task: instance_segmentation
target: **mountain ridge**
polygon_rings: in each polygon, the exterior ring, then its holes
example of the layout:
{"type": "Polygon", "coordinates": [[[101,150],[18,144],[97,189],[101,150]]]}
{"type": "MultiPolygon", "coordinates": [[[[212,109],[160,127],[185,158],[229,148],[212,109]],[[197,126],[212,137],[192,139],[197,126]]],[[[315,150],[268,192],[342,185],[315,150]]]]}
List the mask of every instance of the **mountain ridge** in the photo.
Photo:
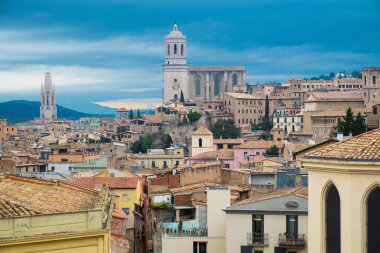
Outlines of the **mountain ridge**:
{"type": "MultiPolygon", "coordinates": [[[[4,102],[0,102],[0,118],[7,118],[10,123],[18,123],[36,119],[40,116],[40,101],[16,100],[11,100],[4,102]]],[[[92,117],[111,116],[109,115],[104,115],[90,114],[74,110],[58,105],[57,106],[57,111],[58,119],[68,119],[72,120],[77,119],[81,117],[92,117]]]]}

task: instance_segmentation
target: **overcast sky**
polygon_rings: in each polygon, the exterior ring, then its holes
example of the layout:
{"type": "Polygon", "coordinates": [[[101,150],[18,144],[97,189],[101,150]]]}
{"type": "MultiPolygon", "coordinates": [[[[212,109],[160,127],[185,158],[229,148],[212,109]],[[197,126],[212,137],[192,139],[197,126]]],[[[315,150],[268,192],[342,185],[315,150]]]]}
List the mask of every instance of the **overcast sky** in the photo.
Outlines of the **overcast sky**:
{"type": "Polygon", "coordinates": [[[350,71],[359,69],[363,66],[380,65],[380,0],[235,0],[231,1],[215,0],[170,0],[166,1],[144,0],[0,0],[0,101],[15,99],[38,100],[41,82],[46,71],[50,71],[57,88],[57,102],[62,105],[86,112],[96,112],[100,107],[92,106],[91,102],[132,98],[158,98],[162,96],[162,68],[164,49],[164,37],[171,29],[174,21],[188,38],[188,61],[190,65],[242,65],[246,67],[249,82],[284,81],[291,77],[306,77],[344,70],[350,71]]]}

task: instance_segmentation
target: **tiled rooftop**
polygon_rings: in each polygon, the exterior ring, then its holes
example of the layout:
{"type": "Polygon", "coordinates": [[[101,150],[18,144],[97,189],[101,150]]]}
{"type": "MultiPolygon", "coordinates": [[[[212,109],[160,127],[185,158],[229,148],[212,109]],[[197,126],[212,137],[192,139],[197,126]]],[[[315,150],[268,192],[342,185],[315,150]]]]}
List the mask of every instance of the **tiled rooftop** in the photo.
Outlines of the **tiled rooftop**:
{"type": "Polygon", "coordinates": [[[213,133],[206,128],[207,127],[202,126],[200,127],[195,131],[191,134],[194,135],[213,135],[213,133]]]}
{"type": "Polygon", "coordinates": [[[1,176],[0,181],[0,218],[9,217],[17,217],[41,214],[47,214],[73,212],[88,210],[95,208],[98,198],[98,194],[95,192],[80,188],[72,185],[65,182],[57,181],[56,182],[25,178],[14,176],[1,176]]]}
{"type": "Polygon", "coordinates": [[[360,135],[349,138],[337,143],[328,146],[310,153],[306,154],[305,158],[318,159],[346,160],[355,161],[380,161],[380,128],[362,134],[360,135]]]}
{"type": "Polygon", "coordinates": [[[233,160],[234,158],[234,151],[232,150],[220,150],[218,151],[211,151],[203,152],[192,157],[191,159],[194,160],[216,160],[216,156],[218,156],[218,159],[225,160],[233,160]]]}
{"type": "Polygon", "coordinates": [[[270,141],[261,140],[257,141],[248,141],[240,145],[233,147],[236,149],[267,149],[273,146],[274,145],[274,141],[270,141]]]}
{"type": "Polygon", "coordinates": [[[98,186],[107,185],[112,189],[134,189],[137,187],[138,179],[137,177],[82,177],[72,182],[73,184],[89,189],[95,189],[97,185],[98,186]]]}

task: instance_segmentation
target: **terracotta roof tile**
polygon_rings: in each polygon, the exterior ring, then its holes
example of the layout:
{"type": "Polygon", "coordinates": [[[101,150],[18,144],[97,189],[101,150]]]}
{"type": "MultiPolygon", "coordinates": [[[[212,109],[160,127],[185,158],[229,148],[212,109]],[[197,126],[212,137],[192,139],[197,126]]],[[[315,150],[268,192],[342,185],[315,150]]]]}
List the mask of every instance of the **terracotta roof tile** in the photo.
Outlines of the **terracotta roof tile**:
{"type": "Polygon", "coordinates": [[[203,152],[192,157],[191,159],[194,160],[216,160],[216,156],[218,156],[218,159],[223,160],[233,160],[234,158],[234,151],[232,150],[220,150],[218,151],[211,151],[203,152]]]}
{"type": "Polygon", "coordinates": [[[213,135],[213,133],[206,128],[207,127],[202,126],[200,127],[195,131],[191,134],[194,135],[213,135]]]}
{"type": "Polygon", "coordinates": [[[364,161],[380,161],[380,128],[344,140],[340,142],[333,144],[323,148],[306,154],[305,158],[317,159],[318,158],[324,159],[341,160],[364,161]]]}
{"type": "Polygon", "coordinates": [[[236,149],[259,149],[257,148],[263,149],[267,149],[273,146],[274,145],[274,141],[268,141],[260,140],[258,141],[248,141],[240,145],[233,147],[236,149]]]}
{"type": "Polygon", "coordinates": [[[81,186],[88,189],[94,189],[95,187],[96,186],[109,185],[110,189],[133,189],[137,187],[138,178],[134,177],[83,177],[76,180],[72,182],[72,183],[76,185],[81,186]]]}
{"type": "Polygon", "coordinates": [[[272,192],[267,193],[255,192],[252,194],[250,198],[246,199],[234,204],[233,206],[251,203],[264,200],[269,199],[275,198],[292,194],[303,197],[308,197],[308,188],[300,186],[299,187],[282,189],[276,190],[272,192]]]}
{"type": "Polygon", "coordinates": [[[46,214],[72,212],[81,211],[95,208],[99,195],[95,192],[79,188],[65,182],[57,181],[56,182],[37,179],[33,179],[7,175],[0,178],[0,217],[12,217],[27,216],[41,214],[46,214]]]}

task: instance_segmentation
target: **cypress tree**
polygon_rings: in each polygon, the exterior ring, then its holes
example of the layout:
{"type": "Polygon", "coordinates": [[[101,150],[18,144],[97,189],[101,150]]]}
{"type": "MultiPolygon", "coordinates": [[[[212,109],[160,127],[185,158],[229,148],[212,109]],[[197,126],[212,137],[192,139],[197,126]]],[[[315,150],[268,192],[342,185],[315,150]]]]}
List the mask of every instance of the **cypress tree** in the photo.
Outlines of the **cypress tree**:
{"type": "Polygon", "coordinates": [[[338,132],[344,133],[342,134],[345,136],[347,136],[351,133],[349,132],[353,132],[354,122],[355,120],[351,107],[348,107],[347,111],[346,109],[346,114],[343,118],[342,120],[338,119],[337,128],[338,132]]]}
{"type": "Polygon", "coordinates": [[[137,118],[140,119],[141,118],[140,111],[138,108],[137,114],[137,118]]]}
{"type": "Polygon", "coordinates": [[[133,118],[133,112],[132,108],[129,112],[129,119],[132,120],[133,118]]]}
{"type": "Polygon", "coordinates": [[[181,90],[180,98],[180,102],[183,103],[185,102],[184,99],[183,91],[181,90]]]}
{"type": "Polygon", "coordinates": [[[359,112],[353,123],[353,129],[352,127],[353,136],[361,134],[367,131],[367,128],[364,117],[362,116],[360,112],[359,112]]]}

